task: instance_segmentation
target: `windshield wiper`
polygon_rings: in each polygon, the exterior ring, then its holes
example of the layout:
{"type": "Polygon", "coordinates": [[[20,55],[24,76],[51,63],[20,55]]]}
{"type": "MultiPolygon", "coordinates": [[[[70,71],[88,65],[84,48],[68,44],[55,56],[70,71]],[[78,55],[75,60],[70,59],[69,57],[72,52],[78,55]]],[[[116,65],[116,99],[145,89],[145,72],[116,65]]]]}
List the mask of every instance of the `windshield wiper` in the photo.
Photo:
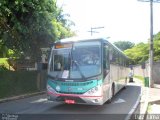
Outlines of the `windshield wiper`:
{"type": "Polygon", "coordinates": [[[73,64],[74,62],[77,67],[79,72],[83,79],[85,78],[85,77],[81,70],[77,61],[73,60],[72,59],[73,64]]]}
{"type": "Polygon", "coordinates": [[[71,62],[70,67],[74,64],[71,63],[75,63],[76,67],[77,67],[79,72],[82,77],[83,80],[85,77],[81,70],[77,61],[73,59],[73,52],[72,54],[73,50],[73,43],[72,46],[71,53],[69,53],[70,59],[71,57],[70,62],[71,62]]]}

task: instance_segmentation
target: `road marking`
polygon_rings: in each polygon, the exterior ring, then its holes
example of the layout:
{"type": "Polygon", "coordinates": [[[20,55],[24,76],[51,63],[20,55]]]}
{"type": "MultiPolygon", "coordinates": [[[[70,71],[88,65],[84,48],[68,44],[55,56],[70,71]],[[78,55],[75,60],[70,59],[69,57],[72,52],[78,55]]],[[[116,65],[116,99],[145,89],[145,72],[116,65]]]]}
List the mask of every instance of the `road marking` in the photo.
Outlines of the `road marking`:
{"type": "Polygon", "coordinates": [[[135,110],[138,106],[140,102],[142,94],[142,89],[140,89],[140,93],[136,101],[136,102],[132,108],[129,112],[125,119],[125,120],[129,120],[130,119],[132,114],[133,114],[135,110]]]}
{"type": "Polygon", "coordinates": [[[31,102],[31,103],[35,103],[46,102],[47,100],[47,98],[43,98],[45,99],[39,99],[31,102]]]}
{"type": "Polygon", "coordinates": [[[123,99],[120,99],[119,97],[119,99],[113,102],[112,104],[122,103],[127,102],[123,99]]]}

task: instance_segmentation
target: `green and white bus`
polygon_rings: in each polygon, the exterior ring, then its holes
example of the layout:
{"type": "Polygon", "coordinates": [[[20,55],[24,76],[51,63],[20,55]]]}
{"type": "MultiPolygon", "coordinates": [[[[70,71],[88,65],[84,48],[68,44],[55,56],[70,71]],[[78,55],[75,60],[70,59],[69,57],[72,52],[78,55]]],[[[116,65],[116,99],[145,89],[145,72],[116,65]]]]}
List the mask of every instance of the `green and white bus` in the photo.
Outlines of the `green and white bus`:
{"type": "Polygon", "coordinates": [[[103,38],[89,38],[85,39],[75,38],[67,38],[54,43],[51,53],[48,66],[47,90],[48,100],[54,101],[71,104],[82,104],[99,105],[103,105],[107,101],[111,101],[112,97],[120,90],[126,85],[126,80],[128,73],[128,59],[117,47],[110,43],[107,39],[103,38]]]}

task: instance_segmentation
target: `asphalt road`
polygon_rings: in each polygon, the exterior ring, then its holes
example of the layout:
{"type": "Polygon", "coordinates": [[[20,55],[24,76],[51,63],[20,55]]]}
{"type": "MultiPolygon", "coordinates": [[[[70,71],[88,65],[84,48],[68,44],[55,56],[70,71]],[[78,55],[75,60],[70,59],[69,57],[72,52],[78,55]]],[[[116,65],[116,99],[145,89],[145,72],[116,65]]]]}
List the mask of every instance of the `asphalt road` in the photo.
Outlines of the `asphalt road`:
{"type": "Polygon", "coordinates": [[[141,87],[139,86],[138,86],[131,85],[126,87],[126,89],[122,89],[119,93],[114,96],[112,103],[107,103],[102,106],[84,105],[74,105],[62,104],[54,102],[47,101],[46,96],[46,94],[27,98],[3,103],[0,104],[0,111],[1,115],[0,116],[0,120],[5,120],[10,117],[11,119],[7,119],[10,120],[15,117],[15,119],[13,120],[31,120],[29,119],[38,120],[88,120],[123,120],[127,117],[129,112],[131,111],[135,104],[139,96],[141,91],[141,87]]]}

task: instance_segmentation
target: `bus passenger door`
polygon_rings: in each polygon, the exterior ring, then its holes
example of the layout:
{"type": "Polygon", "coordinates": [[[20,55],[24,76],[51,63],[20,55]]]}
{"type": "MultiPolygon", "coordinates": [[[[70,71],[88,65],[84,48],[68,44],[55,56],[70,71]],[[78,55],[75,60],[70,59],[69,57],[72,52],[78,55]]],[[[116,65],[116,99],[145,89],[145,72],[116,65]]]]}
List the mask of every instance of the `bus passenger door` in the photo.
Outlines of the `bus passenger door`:
{"type": "Polygon", "coordinates": [[[104,84],[103,89],[103,94],[106,101],[109,97],[110,87],[110,69],[109,54],[109,47],[106,43],[103,48],[103,79],[104,81],[103,86],[104,84]]]}

